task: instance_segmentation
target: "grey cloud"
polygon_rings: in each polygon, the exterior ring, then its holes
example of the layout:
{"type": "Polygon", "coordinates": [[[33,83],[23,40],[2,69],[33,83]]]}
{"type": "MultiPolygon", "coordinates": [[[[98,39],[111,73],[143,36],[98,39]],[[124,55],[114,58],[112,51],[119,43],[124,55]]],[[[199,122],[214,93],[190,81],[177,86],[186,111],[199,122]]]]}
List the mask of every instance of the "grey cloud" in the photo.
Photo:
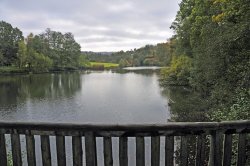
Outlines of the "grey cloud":
{"type": "Polygon", "coordinates": [[[159,0],[155,1],[149,0],[69,0],[45,0],[41,1],[27,0],[0,0],[0,19],[8,22],[15,26],[19,27],[24,33],[25,36],[31,32],[36,33],[41,33],[48,27],[53,30],[65,32],[72,32],[75,36],[76,40],[81,44],[83,50],[106,51],[116,51],[120,49],[124,50],[142,46],[148,44],[156,44],[156,42],[163,42],[174,33],[169,28],[176,14],[180,0],[159,0]]]}

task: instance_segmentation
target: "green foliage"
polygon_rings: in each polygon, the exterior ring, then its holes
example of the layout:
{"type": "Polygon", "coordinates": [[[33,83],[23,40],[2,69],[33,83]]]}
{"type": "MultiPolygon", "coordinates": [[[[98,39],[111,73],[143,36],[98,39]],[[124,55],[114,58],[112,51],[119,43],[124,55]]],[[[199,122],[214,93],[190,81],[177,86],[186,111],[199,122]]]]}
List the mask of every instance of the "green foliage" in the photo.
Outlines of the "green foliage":
{"type": "Polygon", "coordinates": [[[121,59],[119,62],[119,67],[121,67],[121,68],[130,66],[129,62],[125,59],[121,59]]]}
{"type": "Polygon", "coordinates": [[[235,96],[234,102],[230,105],[232,106],[226,107],[226,108],[222,106],[221,108],[211,113],[211,117],[212,119],[217,121],[224,120],[239,120],[250,119],[250,91],[248,91],[245,89],[244,89],[240,91],[235,96]]]}
{"type": "Polygon", "coordinates": [[[189,56],[181,55],[183,56],[174,56],[171,62],[171,63],[170,67],[163,68],[161,71],[161,79],[160,81],[163,86],[176,85],[188,85],[189,81],[191,64],[191,58],[187,57],[189,56]]]}
{"type": "Polygon", "coordinates": [[[17,60],[17,65],[19,68],[24,67],[25,67],[27,60],[27,48],[23,40],[21,41],[19,41],[18,44],[17,60]]]}
{"type": "Polygon", "coordinates": [[[0,65],[4,65],[4,66],[13,64],[16,60],[17,59],[18,43],[20,41],[23,39],[22,32],[17,28],[13,28],[9,23],[2,21],[0,21],[0,49],[1,55],[0,59],[1,61],[0,65]]]}
{"type": "MultiPolygon", "coordinates": [[[[239,0],[235,1],[227,0],[214,0],[210,1],[192,0],[183,0],[180,4],[180,9],[177,14],[176,18],[171,27],[175,30],[176,34],[175,38],[176,42],[175,53],[177,56],[184,55],[191,57],[192,67],[189,68],[190,74],[185,74],[183,75],[193,89],[201,94],[200,96],[206,100],[210,104],[210,109],[218,119],[238,119],[242,118],[246,119],[250,117],[247,115],[241,117],[240,114],[245,114],[246,110],[249,109],[246,102],[250,98],[242,100],[242,94],[245,94],[245,90],[249,90],[250,84],[250,49],[249,45],[250,37],[250,32],[249,28],[250,24],[249,20],[250,16],[250,5],[249,0],[239,0]]],[[[165,70],[162,80],[168,83],[177,80],[177,73],[173,72],[174,67],[171,67],[165,70]]]]}
{"type": "Polygon", "coordinates": [[[86,67],[90,66],[90,62],[88,61],[86,56],[82,54],[79,56],[79,58],[78,63],[79,61],[79,67],[83,68],[86,67]]]}
{"type": "Polygon", "coordinates": [[[130,50],[125,52],[121,51],[113,53],[101,53],[85,52],[85,53],[90,61],[105,62],[119,63],[120,67],[137,66],[162,66],[170,64],[171,58],[174,53],[174,46],[175,40],[171,38],[168,42],[164,43],[160,43],[155,46],[151,45],[147,45],[138,49],[130,50]]]}
{"type": "Polygon", "coordinates": [[[27,44],[29,48],[31,48],[35,51],[44,55],[48,56],[53,62],[53,67],[56,68],[65,68],[78,67],[79,65],[79,58],[81,54],[80,47],[80,46],[74,39],[74,37],[72,33],[68,33],[62,34],[61,32],[51,31],[51,30],[47,28],[45,32],[38,35],[34,36],[32,34],[28,36],[27,40],[28,40],[27,44]]]}
{"type": "MultiPolygon", "coordinates": [[[[18,66],[20,69],[38,72],[43,72],[53,68],[65,70],[63,69],[76,68],[84,65],[88,62],[83,58],[85,57],[80,57],[81,53],[80,49],[80,45],[75,41],[72,33],[67,33],[63,34],[60,32],[52,31],[48,28],[45,32],[38,35],[33,35],[31,32],[24,41],[22,33],[18,28],[14,28],[8,23],[1,21],[0,24],[0,66],[18,66]]],[[[16,69],[12,72],[17,71],[16,69]]]]}

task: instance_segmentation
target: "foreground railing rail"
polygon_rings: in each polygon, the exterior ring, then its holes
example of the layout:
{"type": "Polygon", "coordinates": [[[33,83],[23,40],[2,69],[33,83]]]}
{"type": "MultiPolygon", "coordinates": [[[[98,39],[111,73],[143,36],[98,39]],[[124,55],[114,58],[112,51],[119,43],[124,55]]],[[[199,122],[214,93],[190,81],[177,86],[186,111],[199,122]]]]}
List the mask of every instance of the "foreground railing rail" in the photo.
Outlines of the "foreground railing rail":
{"type": "Polygon", "coordinates": [[[236,162],[238,166],[243,166],[247,164],[247,155],[249,153],[249,145],[250,121],[233,121],[229,122],[188,122],[168,123],[165,125],[103,125],[60,123],[35,123],[13,122],[0,122],[0,166],[7,166],[6,135],[10,133],[11,139],[11,148],[13,164],[15,166],[22,165],[22,157],[21,150],[20,135],[25,135],[26,143],[26,152],[28,165],[36,166],[36,149],[34,135],[40,136],[41,146],[41,155],[43,166],[51,166],[50,136],[56,136],[56,153],[58,165],[62,166],[66,165],[65,140],[66,135],[72,137],[72,155],[73,161],[72,165],[79,166],[86,162],[86,166],[97,166],[96,137],[103,137],[104,166],[113,166],[112,143],[112,137],[119,137],[119,162],[120,166],[128,166],[128,137],[136,137],[136,165],[141,166],[145,165],[145,137],[151,137],[151,166],[160,166],[160,148],[161,144],[160,137],[164,137],[165,141],[165,166],[173,166],[176,162],[175,160],[176,156],[175,151],[176,141],[176,137],[180,137],[180,158],[179,165],[187,166],[189,162],[189,149],[188,145],[190,136],[194,136],[196,144],[195,153],[195,166],[209,165],[214,166],[228,166],[232,164],[232,150],[233,140],[237,140],[237,160],[236,162]],[[209,163],[206,159],[205,152],[205,146],[208,144],[209,150],[209,163]],[[85,151],[86,161],[83,162],[83,151],[85,151]],[[85,150],[81,147],[85,142],[85,150]],[[207,137],[211,141],[206,143],[207,137]]]}

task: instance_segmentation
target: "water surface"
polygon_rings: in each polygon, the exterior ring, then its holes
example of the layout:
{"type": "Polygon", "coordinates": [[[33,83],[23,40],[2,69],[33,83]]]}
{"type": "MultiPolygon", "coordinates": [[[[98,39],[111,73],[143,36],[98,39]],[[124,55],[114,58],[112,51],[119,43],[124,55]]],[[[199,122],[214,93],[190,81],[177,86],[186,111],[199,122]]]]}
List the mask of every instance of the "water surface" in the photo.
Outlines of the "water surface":
{"type": "Polygon", "coordinates": [[[158,81],[158,77],[156,73],[136,73],[132,72],[122,73],[117,73],[108,71],[92,72],[77,72],[69,73],[47,74],[12,76],[0,76],[0,120],[11,121],[59,122],[90,123],[126,124],[143,123],[150,123],[159,124],[166,123],[169,116],[169,109],[167,104],[168,100],[166,96],[162,95],[158,81]]]}

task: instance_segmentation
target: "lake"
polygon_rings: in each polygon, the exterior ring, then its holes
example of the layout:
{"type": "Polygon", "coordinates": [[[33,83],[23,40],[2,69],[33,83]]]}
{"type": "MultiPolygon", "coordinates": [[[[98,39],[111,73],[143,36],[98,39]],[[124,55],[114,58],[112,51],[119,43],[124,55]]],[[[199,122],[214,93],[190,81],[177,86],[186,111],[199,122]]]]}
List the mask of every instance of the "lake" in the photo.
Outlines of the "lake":
{"type": "MultiPolygon", "coordinates": [[[[170,118],[170,112],[168,104],[168,97],[163,93],[163,89],[159,86],[157,70],[145,70],[145,68],[140,68],[140,70],[127,70],[118,72],[106,71],[96,71],[74,72],[47,74],[4,76],[0,76],[0,121],[7,121],[44,122],[61,122],[82,123],[105,124],[165,124],[170,118]]],[[[135,138],[129,138],[128,151],[129,149],[129,165],[135,165],[135,138]]],[[[103,147],[101,138],[97,138],[97,150],[98,164],[103,166],[103,147]]],[[[71,137],[66,137],[66,143],[67,165],[72,165],[71,154],[71,137]]],[[[118,165],[118,139],[113,139],[113,145],[114,165],[118,165]]],[[[41,165],[40,137],[36,136],[36,147],[37,165],[41,165]]],[[[145,143],[146,149],[146,164],[150,164],[150,138],[146,138],[145,143]]],[[[53,165],[56,165],[55,144],[55,137],[51,137],[51,143],[52,159],[53,165]]],[[[22,150],[25,155],[25,141],[24,136],[21,136],[22,150]]],[[[164,161],[164,145],[161,148],[162,165],[164,161]]],[[[23,162],[27,164],[26,157],[27,156],[23,155],[23,162]]],[[[10,151],[10,142],[8,144],[8,151],[10,151]]],[[[162,144],[164,144],[164,139],[162,138],[162,144]]],[[[9,136],[6,137],[9,142],[9,136]]]]}
{"type": "Polygon", "coordinates": [[[3,121],[58,122],[90,123],[123,124],[135,124],[150,123],[159,124],[166,123],[169,117],[168,98],[161,93],[162,90],[159,85],[157,72],[150,72],[146,71],[128,72],[118,73],[110,71],[97,71],[75,72],[52,74],[21,75],[13,76],[0,76],[0,120],[3,121]]]}

